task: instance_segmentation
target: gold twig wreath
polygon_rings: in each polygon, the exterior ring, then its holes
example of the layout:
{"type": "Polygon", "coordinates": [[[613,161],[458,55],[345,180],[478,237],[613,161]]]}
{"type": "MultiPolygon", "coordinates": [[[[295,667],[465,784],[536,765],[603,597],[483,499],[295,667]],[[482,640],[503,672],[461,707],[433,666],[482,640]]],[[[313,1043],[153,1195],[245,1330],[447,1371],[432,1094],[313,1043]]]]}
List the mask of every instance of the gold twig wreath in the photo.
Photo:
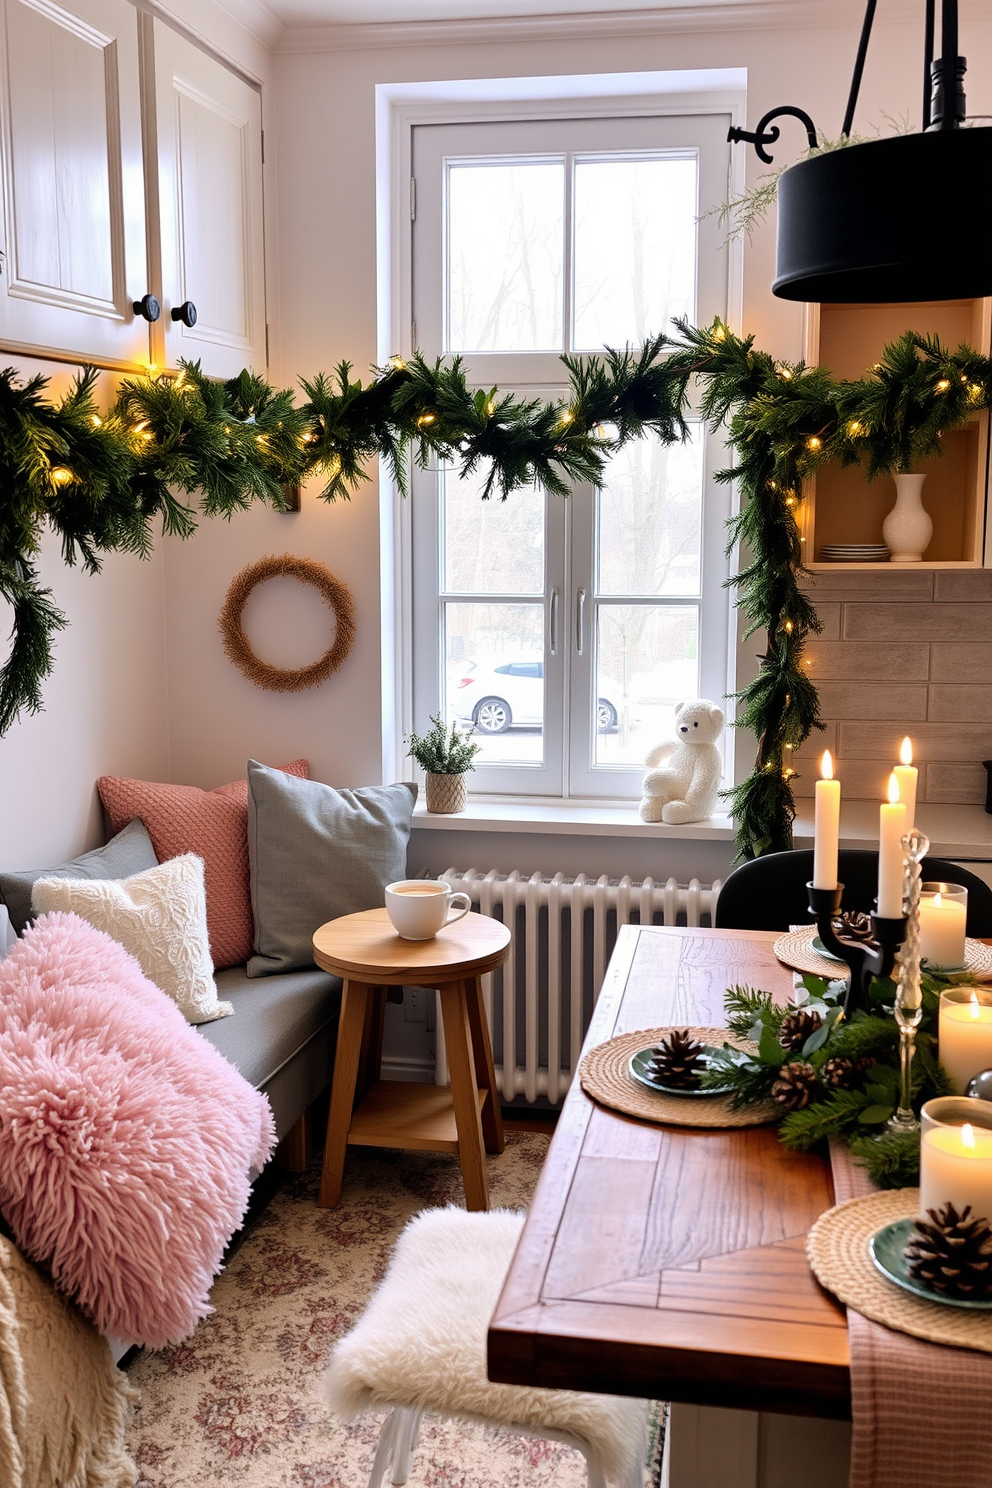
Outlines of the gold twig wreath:
{"type": "Polygon", "coordinates": [[[255,685],[271,691],[292,692],[318,687],[340,667],[352,648],[355,634],[354,602],[348,587],[332,575],[324,565],[314,560],[285,554],[281,556],[268,556],[242,569],[231,582],[219,619],[225,652],[232,663],[255,685]],[[242,619],[245,606],[255,587],[271,579],[285,575],[316,588],[335,615],[335,634],[332,644],[318,660],[307,666],[296,669],[279,668],[263,661],[253,651],[243,627],[242,619]]]}

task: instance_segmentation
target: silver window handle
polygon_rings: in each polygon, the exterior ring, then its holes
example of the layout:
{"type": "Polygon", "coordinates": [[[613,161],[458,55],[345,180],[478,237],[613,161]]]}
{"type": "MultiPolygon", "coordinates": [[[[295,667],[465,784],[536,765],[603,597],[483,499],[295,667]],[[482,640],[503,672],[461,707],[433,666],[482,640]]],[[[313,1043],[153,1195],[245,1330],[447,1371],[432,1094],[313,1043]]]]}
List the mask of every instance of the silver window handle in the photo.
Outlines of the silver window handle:
{"type": "Polygon", "coordinates": [[[586,588],[579,588],[576,597],[576,652],[580,656],[584,653],[584,624],[586,593],[586,588]]]}
{"type": "Polygon", "coordinates": [[[549,644],[550,655],[553,657],[557,655],[558,645],[559,597],[559,592],[558,588],[553,588],[550,597],[549,631],[550,635],[549,644]]]}

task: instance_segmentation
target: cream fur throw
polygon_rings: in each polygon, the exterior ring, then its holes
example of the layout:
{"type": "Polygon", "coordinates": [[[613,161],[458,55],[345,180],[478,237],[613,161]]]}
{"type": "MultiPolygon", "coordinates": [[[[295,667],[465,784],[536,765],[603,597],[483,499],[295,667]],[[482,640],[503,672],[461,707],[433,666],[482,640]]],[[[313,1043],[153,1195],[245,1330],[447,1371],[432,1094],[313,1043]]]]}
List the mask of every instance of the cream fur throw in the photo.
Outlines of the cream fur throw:
{"type": "Polygon", "coordinates": [[[122,880],[46,878],[36,880],[32,890],[32,908],[39,913],[62,911],[74,913],[110,936],[135,957],[146,977],[176,1002],[189,1023],[198,1024],[233,1014],[233,1004],[218,1000],[208,936],[203,858],[189,852],[122,880]]]}
{"type": "Polygon", "coordinates": [[[0,1483],[5,1488],[132,1488],[138,1472],[126,1449],[126,1430],[137,1394],[113,1364],[109,1344],[78,1311],[56,1293],[50,1281],[22,1257],[12,1242],[0,1235],[0,1483]]]}
{"type": "Polygon", "coordinates": [[[538,1437],[542,1429],[568,1433],[587,1441],[606,1478],[624,1480],[632,1461],[645,1459],[645,1402],[622,1397],[491,1383],[486,1374],[486,1335],[524,1220],[523,1214],[500,1210],[472,1214],[453,1206],[421,1213],[410,1221],[397,1242],[385,1277],[355,1328],[334,1347],[324,1381],[326,1399],[332,1410],[349,1420],[365,1409],[394,1405],[426,1409],[490,1424],[518,1425],[538,1437]]]}

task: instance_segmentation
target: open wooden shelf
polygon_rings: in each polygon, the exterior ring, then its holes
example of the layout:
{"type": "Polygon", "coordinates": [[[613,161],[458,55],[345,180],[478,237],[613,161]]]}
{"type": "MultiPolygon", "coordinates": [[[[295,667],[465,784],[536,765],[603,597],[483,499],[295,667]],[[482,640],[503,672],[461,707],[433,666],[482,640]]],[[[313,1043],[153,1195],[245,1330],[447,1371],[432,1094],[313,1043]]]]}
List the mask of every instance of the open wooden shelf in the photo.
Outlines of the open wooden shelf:
{"type": "MultiPolygon", "coordinates": [[[[806,566],[816,570],[960,567],[982,567],[988,478],[989,419],[984,412],[963,428],[949,432],[943,439],[943,455],[920,463],[919,470],[927,475],[922,500],[935,525],[923,564],[839,564],[820,561],[822,546],[839,543],[881,543],[883,519],[895,503],[893,479],[882,476],[869,484],[861,467],[824,466],[805,491],[800,522],[806,566]]],[[[979,350],[989,351],[992,301],[985,299],[898,305],[808,305],[804,356],[808,364],[825,366],[837,379],[858,379],[878,358],[884,346],[909,329],[938,336],[952,350],[964,341],[979,350]]]]}
{"type": "MultiPolygon", "coordinates": [[[[458,1153],[459,1149],[452,1094],[449,1088],[429,1084],[380,1080],[374,1084],[353,1114],[347,1137],[348,1145],[380,1146],[404,1150],[422,1150],[458,1153]]],[[[480,1114],[489,1093],[480,1088],[477,1092],[480,1114]]]]}

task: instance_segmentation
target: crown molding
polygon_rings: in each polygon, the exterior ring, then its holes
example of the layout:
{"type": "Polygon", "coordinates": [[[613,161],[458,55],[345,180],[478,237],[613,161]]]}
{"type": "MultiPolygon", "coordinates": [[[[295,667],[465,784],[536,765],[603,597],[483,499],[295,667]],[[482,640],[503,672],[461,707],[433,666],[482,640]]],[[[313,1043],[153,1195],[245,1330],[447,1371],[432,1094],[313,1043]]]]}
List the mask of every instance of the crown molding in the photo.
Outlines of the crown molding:
{"type": "MultiPolygon", "coordinates": [[[[688,4],[656,9],[559,13],[450,20],[338,23],[314,26],[287,26],[275,50],[285,54],[490,43],[504,41],[525,43],[547,40],[594,40],[716,30],[749,30],[781,27],[822,28],[861,20],[862,0],[835,0],[828,10],[807,0],[719,0],[712,4],[688,4]]],[[[887,19],[908,20],[919,7],[909,0],[897,0],[887,19]]]]}
{"type": "Polygon", "coordinates": [[[272,53],[280,49],[279,44],[287,29],[282,19],[262,0],[215,0],[216,5],[272,53]]]}

